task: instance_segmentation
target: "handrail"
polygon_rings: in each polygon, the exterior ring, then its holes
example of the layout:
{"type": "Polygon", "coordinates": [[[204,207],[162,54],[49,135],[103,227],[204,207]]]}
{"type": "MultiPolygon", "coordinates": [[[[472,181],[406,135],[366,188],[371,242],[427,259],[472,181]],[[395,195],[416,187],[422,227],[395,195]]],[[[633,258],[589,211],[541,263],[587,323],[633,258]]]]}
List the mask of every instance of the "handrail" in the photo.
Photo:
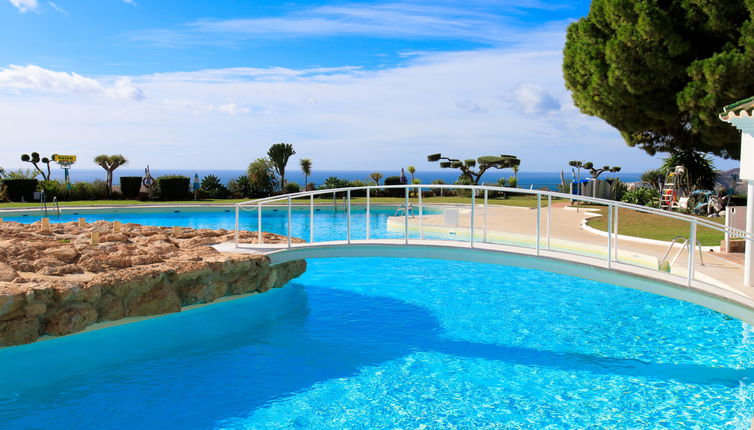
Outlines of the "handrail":
{"type": "Polygon", "coordinates": [[[46,198],[45,192],[43,189],[40,193],[40,210],[44,213],[44,217],[48,215],[48,213],[46,198]]]}
{"type": "Polygon", "coordinates": [[[56,195],[53,199],[53,204],[54,202],[57,212],[58,216],[60,216],[62,214],[57,197],[56,195]]]}
{"type": "MultiPolygon", "coordinates": [[[[683,221],[689,223],[688,254],[688,263],[687,285],[691,285],[695,277],[695,248],[692,244],[698,244],[702,266],[701,244],[697,239],[697,231],[699,226],[716,230],[754,242],[754,234],[710,221],[706,219],[610,200],[543,190],[530,190],[508,187],[441,184],[406,184],[400,185],[354,187],[308,191],[269,197],[242,202],[235,205],[235,246],[239,248],[239,216],[241,210],[257,210],[257,243],[263,245],[262,208],[264,204],[285,200],[287,208],[287,248],[292,248],[292,215],[293,199],[309,197],[310,224],[309,241],[314,243],[314,196],[344,193],[347,218],[346,242],[351,243],[351,222],[352,192],[357,191],[366,191],[366,238],[369,239],[369,214],[371,203],[371,189],[405,189],[405,199],[403,215],[404,231],[404,244],[409,245],[409,235],[408,208],[410,203],[409,194],[414,189],[419,197],[423,189],[450,189],[471,190],[471,198],[468,245],[473,248],[478,241],[475,223],[476,196],[483,191],[484,196],[482,236],[481,243],[487,242],[487,219],[488,195],[490,191],[508,193],[516,193],[536,196],[536,226],[535,241],[536,255],[541,255],[542,239],[541,219],[542,197],[547,197],[548,207],[545,235],[546,239],[545,245],[547,250],[551,252],[551,213],[550,204],[553,198],[582,201],[606,206],[608,226],[607,231],[606,266],[611,269],[613,261],[618,262],[618,219],[619,209],[628,209],[683,221]]],[[[422,216],[423,201],[419,199],[420,219],[418,223],[420,241],[424,239],[422,216]]],[[[671,264],[675,263],[683,249],[683,246],[671,264]]],[[[672,243],[671,247],[663,258],[663,262],[672,248],[672,243]]]]}
{"type": "Polygon", "coordinates": [[[405,184],[407,185],[368,186],[315,190],[267,197],[236,203],[235,207],[242,208],[283,200],[327,194],[344,193],[348,191],[363,190],[372,191],[370,190],[415,188],[419,190],[426,189],[456,189],[513,193],[529,195],[538,195],[553,198],[579,200],[590,203],[624,209],[629,209],[637,211],[685,221],[690,223],[694,222],[699,226],[725,232],[737,237],[754,241],[754,234],[705,219],[692,216],[644,206],[611,200],[544,190],[533,190],[482,185],[430,184],[405,184]]]}
{"type": "MultiPolygon", "coordinates": [[[[671,267],[675,263],[683,251],[687,247],[689,243],[689,239],[684,236],[675,236],[671,241],[667,251],[660,260],[660,265],[666,261],[675,244],[678,243],[678,239],[683,239],[683,243],[675,256],[670,263],[671,267]]],[[[699,252],[700,265],[704,266],[703,256],[701,242],[697,239],[696,244],[699,252]]]]}

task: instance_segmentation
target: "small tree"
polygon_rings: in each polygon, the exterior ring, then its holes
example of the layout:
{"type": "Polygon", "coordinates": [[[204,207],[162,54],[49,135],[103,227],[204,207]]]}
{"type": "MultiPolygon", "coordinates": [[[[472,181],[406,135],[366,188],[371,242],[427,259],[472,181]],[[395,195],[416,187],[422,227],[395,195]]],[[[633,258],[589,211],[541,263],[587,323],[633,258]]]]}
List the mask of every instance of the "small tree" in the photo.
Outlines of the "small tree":
{"type": "Polygon", "coordinates": [[[592,197],[596,197],[596,191],[597,185],[596,180],[602,173],[607,172],[618,173],[622,167],[616,166],[611,167],[606,165],[601,168],[595,168],[593,162],[570,161],[568,164],[579,169],[579,173],[581,168],[589,171],[592,177],[595,181],[592,187],[592,197]]]}
{"type": "Polygon", "coordinates": [[[247,174],[252,196],[255,197],[265,195],[271,195],[277,185],[272,162],[266,158],[258,158],[250,164],[247,170],[247,174]]]}
{"type": "Polygon", "coordinates": [[[21,157],[21,161],[33,164],[34,168],[40,173],[45,181],[50,180],[51,174],[51,170],[50,166],[51,160],[47,157],[42,157],[41,159],[39,153],[35,152],[30,153],[32,154],[23,154],[21,157]],[[38,166],[40,162],[46,165],[47,169],[47,174],[38,166]]]}
{"type": "Polygon", "coordinates": [[[371,179],[379,186],[380,184],[380,180],[384,177],[382,176],[384,175],[379,172],[374,172],[370,174],[370,179],[371,179]]]}
{"type": "Polygon", "coordinates": [[[274,169],[280,177],[280,189],[282,193],[285,183],[285,171],[289,158],[296,153],[291,144],[281,143],[275,143],[269,149],[267,155],[274,169]]]}
{"type": "Polygon", "coordinates": [[[456,168],[461,170],[461,175],[467,178],[471,185],[478,185],[482,175],[490,168],[502,169],[516,167],[520,165],[520,160],[516,157],[511,155],[491,156],[483,156],[476,159],[467,159],[462,162],[460,160],[446,157],[444,157],[440,154],[432,154],[427,157],[429,162],[436,162],[442,160],[447,160],[440,162],[440,168],[456,168]],[[478,170],[472,170],[478,163],[478,170]]]}
{"type": "Polygon", "coordinates": [[[312,164],[311,160],[307,158],[302,158],[299,163],[303,173],[305,177],[304,187],[304,191],[308,189],[308,178],[311,174],[311,170],[312,164]]]}
{"type": "Polygon", "coordinates": [[[412,184],[416,184],[415,179],[416,167],[411,165],[407,167],[407,170],[411,176],[411,180],[410,183],[412,184]]]}
{"type": "Polygon", "coordinates": [[[112,197],[112,192],[113,172],[119,167],[127,163],[127,159],[125,159],[121,154],[113,155],[109,155],[102,154],[95,157],[94,160],[95,163],[105,169],[107,173],[106,179],[108,195],[108,198],[112,197]]]}

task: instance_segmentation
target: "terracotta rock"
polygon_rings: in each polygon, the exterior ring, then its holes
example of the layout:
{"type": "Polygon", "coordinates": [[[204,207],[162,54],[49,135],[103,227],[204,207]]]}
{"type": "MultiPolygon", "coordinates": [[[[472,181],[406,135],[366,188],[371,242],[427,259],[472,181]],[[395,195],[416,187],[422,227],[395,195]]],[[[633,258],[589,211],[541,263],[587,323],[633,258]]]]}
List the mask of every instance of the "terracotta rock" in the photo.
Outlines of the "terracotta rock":
{"type": "Polygon", "coordinates": [[[5,282],[10,282],[17,278],[18,274],[14,268],[9,265],[5,263],[0,263],[0,281],[5,282]]]}
{"type": "Polygon", "coordinates": [[[45,332],[49,334],[58,336],[77,332],[82,330],[96,321],[97,313],[91,304],[85,303],[73,303],[61,309],[55,313],[49,318],[45,327],[45,332]]]}
{"type": "Polygon", "coordinates": [[[44,254],[52,257],[62,262],[67,263],[71,263],[75,262],[79,254],[77,250],[72,246],[63,246],[61,247],[57,247],[46,249],[44,250],[44,254]]]}
{"type": "Polygon", "coordinates": [[[181,304],[179,297],[169,285],[159,284],[140,295],[125,297],[124,302],[127,316],[134,316],[155,315],[176,312],[180,310],[181,304]]]}
{"type": "Polygon", "coordinates": [[[7,321],[0,322],[0,346],[6,346],[23,344],[33,342],[39,337],[40,331],[40,323],[38,318],[34,317],[25,317],[7,321]]]}

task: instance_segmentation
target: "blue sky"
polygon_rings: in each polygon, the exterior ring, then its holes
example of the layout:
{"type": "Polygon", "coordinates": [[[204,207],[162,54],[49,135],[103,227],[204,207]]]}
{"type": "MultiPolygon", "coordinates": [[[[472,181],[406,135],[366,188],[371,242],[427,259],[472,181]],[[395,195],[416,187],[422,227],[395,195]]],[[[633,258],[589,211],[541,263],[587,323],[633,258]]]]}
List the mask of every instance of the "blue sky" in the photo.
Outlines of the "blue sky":
{"type": "MultiPolygon", "coordinates": [[[[518,154],[524,170],[537,171],[566,170],[569,159],[593,160],[598,164],[620,164],[629,172],[654,167],[659,161],[623,144],[618,134],[601,120],[579,114],[564,87],[560,65],[565,27],[588,12],[588,1],[455,1],[331,2],[88,0],[0,0],[0,74],[0,113],[4,119],[0,166],[19,167],[19,153],[35,150],[41,153],[73,153],[82,157],[81,167],[93,167],[89,160],[98,153],[123,153],[137,169],[148,163],[166,168],[243,168],[250,160],[263,155],[270,144],[281,141],[292,143],[300,156],[312,158],[315,168],[380,170],[412,164],[421,169],[437,169],[424,159],[427,153],[441,152],[461,158],[504,153],[518,154]]],[[[735,167],[737,162],[718,161],[719,168],[735,167]]]]}

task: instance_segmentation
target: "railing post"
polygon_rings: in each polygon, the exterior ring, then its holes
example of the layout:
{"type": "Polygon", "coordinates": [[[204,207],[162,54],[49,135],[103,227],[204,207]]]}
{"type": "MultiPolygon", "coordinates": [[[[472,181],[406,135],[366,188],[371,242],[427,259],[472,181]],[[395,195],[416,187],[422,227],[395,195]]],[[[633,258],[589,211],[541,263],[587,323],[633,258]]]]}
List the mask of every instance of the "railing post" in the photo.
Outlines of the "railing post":
{"type": "Polygon", "coordinates": [[[235,206],[235,235],[234,233],[235,248],[239,248],[239,213],[240,207],[237,203],[235,206]]]}
{"type": "Polygon", "coordinates": [[[409,189],[407,186],[405,189],[405,196],[404,217],[405,220],[404,225],[404,236],[405,244],[408,244],[408,218],[409,196],[409,189]]]}
{"type": "Polygon", "coordinates": [[[370,189],[367,189],[366,200],[366,240],[370,240],[370,227],[371,223],[370,214],[370,189]]]}
{"type": "Polygon", "coordinates": [[[258,221],[258,244],[262,244],[263,243],[262,232],[262,218],[261,203],[257,203],[258,221]]]}
{"type": "Polygon", "coordinates": [[[611,269],[612,261],[612,256],[613,224],[613,206],[611,203],[608,207],[608,232],[607,255],[607,267],[611,269]]]}
{"type": "Polygon", "coordinates": [[[541,222],[540,217],[541,212],[542,214],[542,193],[538,191],[537,192],[537,237],[536,241],[537,251],[537,255],[539,255],[539,226],[541,222]]]}
{"type": "Polygon", "coordinates": [[[688,245],[689,243],[688,252],[688,270],[687,285],[691,286],[692,281],[694,278],[694,252],[696,245],[697,221],[693,220],[691,224],[688,245]]]}
{"type": "Polygon", "coordinates": [[[350,244],[351,240],[350,232],[351,228],[351,189],[347,190],[347,243],[350,244]]]}
{"type": "Polygon", "coordinates": [[[310,197],[310,230],[309,228],[310,243],[314,243],[314,194],[311,194],[310,197]]]}
{"type": "Polygon", "coordinates": [[[483,230],[483,242],[487,242],[488,219],[488,191],[486,188],[484,191],[484,207],[483,230]]]}
{"type": "Polygon", "coordinates": [[[419,224],[420,236],[420,240],[424,240],[423,231],[423,208],[422,191],[421,186],[418,186],[417,189],[418,194],[419,214],[419,224]]]}
{"type": "Polygon", "coordinates": [[[552,196],[548,195],[547,221],[547,239],[546,246],[548,251],[551,250],[551,214],[552,200],[552,196]]]}
{"type": "Polygon", "coordinates": [[[292,219],[291,206],[292,202],[290,197],[289,195],[287,200],[288,206],[288,227],[287,248],[291,248],[292,226],[292,219]]]}
{"type": "Polygon", "coordinates": [[[471,193],[471,202],[470,225],[470,246],[473,247],[474,245],[474,228],[475,206],[475,199],[476,189],[472,188],[471,193]]]}
{"type": "Polygon", "coordinates": [[[614,255],[614,261],[619,262],[618,256],[619,252],[618,241],[619,231],[618,226],[619,228],[619,206],[615,206],[614,223],[613,221],[614,226],[613,228],[614,236],[614,240],[613,244],[615,252],[614,255]]]}

